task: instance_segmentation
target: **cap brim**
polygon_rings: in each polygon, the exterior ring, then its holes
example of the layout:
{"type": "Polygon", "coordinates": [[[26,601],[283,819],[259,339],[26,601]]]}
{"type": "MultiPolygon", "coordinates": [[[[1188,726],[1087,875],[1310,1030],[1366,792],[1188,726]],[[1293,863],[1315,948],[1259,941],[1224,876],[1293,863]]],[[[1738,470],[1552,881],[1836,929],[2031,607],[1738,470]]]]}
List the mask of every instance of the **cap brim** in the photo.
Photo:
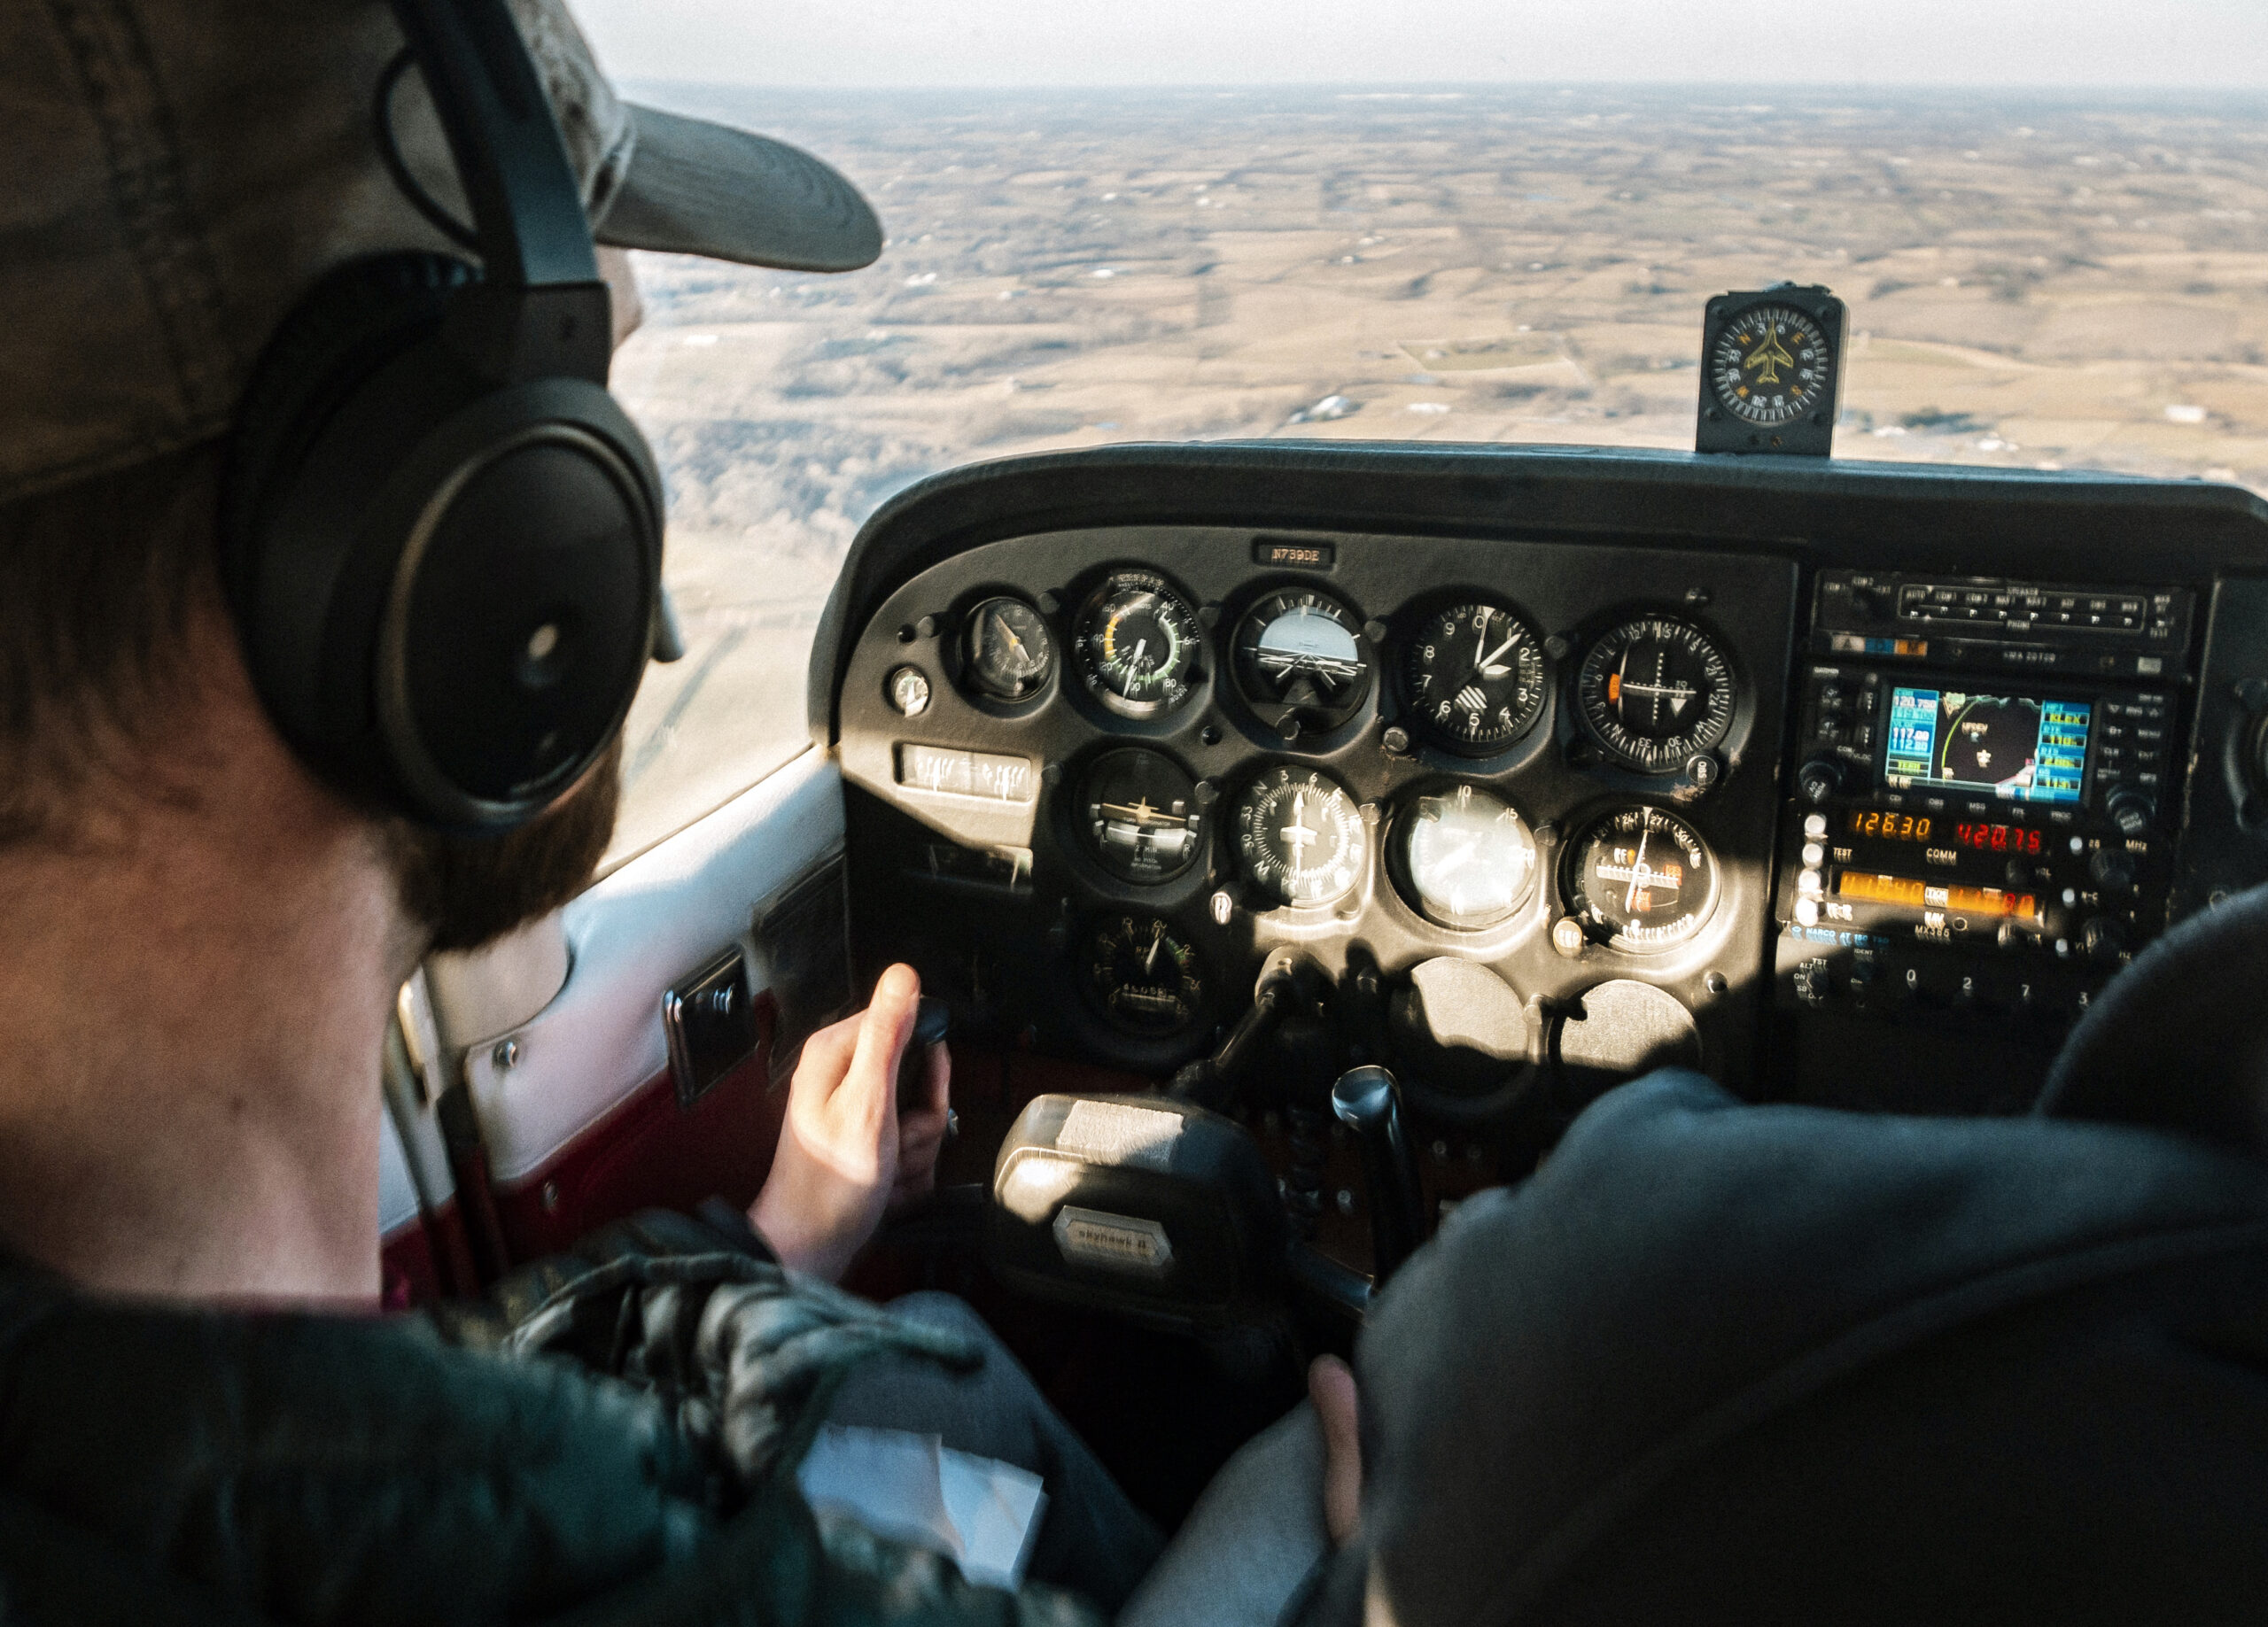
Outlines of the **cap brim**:
{"type": "Polygon", "coordinates": [[[882,227],[872,207],[850,182],[822,161],[792,146],[750,133],[625,103],[636,131],[629,167],[594,235],[598,242],[613,246],[691,254],[775,268],[817,272],[851,271],[874,262],[884,246],[882,227]]]}

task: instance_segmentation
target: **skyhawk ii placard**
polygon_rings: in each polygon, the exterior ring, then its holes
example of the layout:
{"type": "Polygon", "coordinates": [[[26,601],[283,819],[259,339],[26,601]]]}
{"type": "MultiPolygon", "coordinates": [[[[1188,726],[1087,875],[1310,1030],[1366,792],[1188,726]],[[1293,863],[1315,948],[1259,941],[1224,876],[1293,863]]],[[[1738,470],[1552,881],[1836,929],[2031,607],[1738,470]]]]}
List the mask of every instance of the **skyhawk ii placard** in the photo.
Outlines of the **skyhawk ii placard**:
{"type": "Polygon", "coordinates": [[[1846,329],[1845,306],[1824,287],[1782,284],[1765,291],[1728,293],[1710,300],[1705,320],[1701,388],[1696,447],[1701,453],[1774,453],[1826,457],[1830,455],[1840,391],[1840,371],[1846,329]]]}

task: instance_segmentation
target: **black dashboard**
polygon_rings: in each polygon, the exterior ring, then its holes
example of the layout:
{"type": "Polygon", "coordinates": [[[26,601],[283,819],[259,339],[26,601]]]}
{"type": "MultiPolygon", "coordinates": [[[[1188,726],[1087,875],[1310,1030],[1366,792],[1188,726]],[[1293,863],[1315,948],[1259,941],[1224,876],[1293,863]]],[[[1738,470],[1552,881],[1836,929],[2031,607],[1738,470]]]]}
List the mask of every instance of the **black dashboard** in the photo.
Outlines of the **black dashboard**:
{"type": "Polygon", "coordinates": [[[1117,448],[976,467],[927,482],[885,507],[853,546],[813,649],[812,728],[845,777],[852,939],[866,969],[905,958],[951,1003],[961,1035],[1154,1078],[1210,1051],[1250,1005],[1262,967],[1298,965],[1315,999],[1312,1069],[1389,1061],[1422,1119],[1480,1133],[1545,1103],[1566,1112],[1619,1079],[1667,1061],[1699,1067],[1750,1096],[1938,1111],[2014,1111],[2030,1101],[2065,1029],[2121,965],[2172,920],[2268,878],[2268,507],[2246,492],[2189,483],[1667,453],[1268,444],[1117,448]]]}

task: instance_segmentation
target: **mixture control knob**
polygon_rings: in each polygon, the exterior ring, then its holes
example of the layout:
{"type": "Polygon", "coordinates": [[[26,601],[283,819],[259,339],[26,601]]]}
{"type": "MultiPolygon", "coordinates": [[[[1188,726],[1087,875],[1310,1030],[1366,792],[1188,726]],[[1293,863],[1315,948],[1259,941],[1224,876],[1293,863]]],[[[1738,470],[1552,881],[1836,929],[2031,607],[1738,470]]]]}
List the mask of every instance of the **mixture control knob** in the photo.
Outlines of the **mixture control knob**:
{"type": "Polygon", "coordinates": [[[2132,838],[2143,836],[2148,832],[2155,814],[2155,801],[2144,792],[2130,787],[2121,787],[2112,793],[2107,802],[2107,810],[2117,827],[2124,835],[2132,838]]]}
{"type": "Polygon", "coordinates": [[[2082,934],[2082,946],[2089,959],[2104,962],[2116,960],[2126,942],[2126,934],[2122,924],[2114,918],[2100,917],[2087,920],[2082,934]]]}
{"type": "Polygon", "coordinates": [[[2139,868],[2133,855],[2123,848],[2106,847],[2097,850],[2089,860],[2089,873],[2100,890],[2109,895],[2122,895],[2132,890],[2138,877],[2139,868]]]}
{"type": "Polygon", "coordinates": [[[1844,764],[1832,757],[1815,757],[1806,761],[1798,771],[1797,780],[1798,791],[1806,802],[1814,805],[1821,804],[1845,789],[1845,772],[1844,764]]]}

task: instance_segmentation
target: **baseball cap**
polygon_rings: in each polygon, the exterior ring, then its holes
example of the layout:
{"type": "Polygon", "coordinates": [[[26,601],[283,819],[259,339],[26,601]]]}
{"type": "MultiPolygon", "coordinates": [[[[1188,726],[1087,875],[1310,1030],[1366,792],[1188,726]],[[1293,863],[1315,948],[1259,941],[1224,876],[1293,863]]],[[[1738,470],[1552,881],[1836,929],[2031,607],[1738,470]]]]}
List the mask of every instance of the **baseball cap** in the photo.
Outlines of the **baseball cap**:
{"type": "MultiPolygon", "coordinates": [[[[0,120],[10,131],[11,160],[0,177],[0,503],[121,469],[224,433],[267,338],[324,273],[357,256],[399,250],[462,252],[394,183],[376,135],[378,88],[406,44],[386,0],[73,0],[72,4],[0,6],[0,120]]],[[[513,0],[510,7],[549,95],[598,242],[788,269],[843,272],[873,262],[883,246],[880,222],[852,183],[813,155],[758,135],[631,104],[616,96],[562,0],[513,0]]],[[[443,213],[470,219],[439,121],[414,69],[392,85],[386,119],[404,167],[443,213]]]]}

